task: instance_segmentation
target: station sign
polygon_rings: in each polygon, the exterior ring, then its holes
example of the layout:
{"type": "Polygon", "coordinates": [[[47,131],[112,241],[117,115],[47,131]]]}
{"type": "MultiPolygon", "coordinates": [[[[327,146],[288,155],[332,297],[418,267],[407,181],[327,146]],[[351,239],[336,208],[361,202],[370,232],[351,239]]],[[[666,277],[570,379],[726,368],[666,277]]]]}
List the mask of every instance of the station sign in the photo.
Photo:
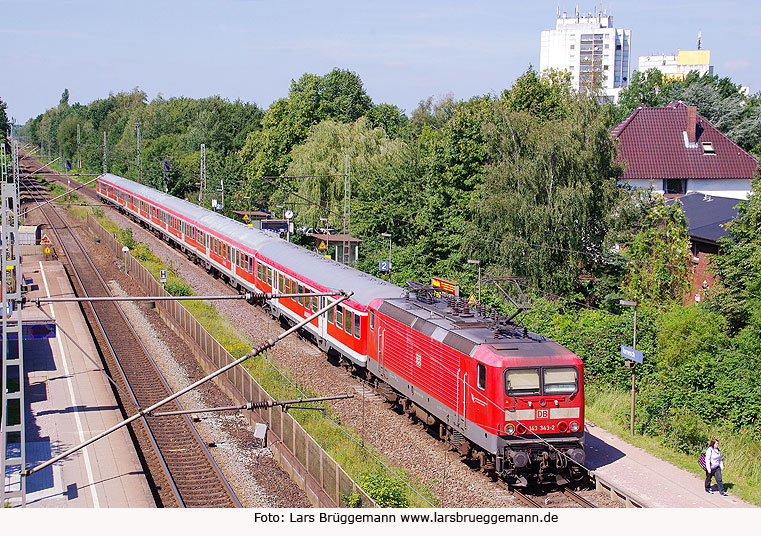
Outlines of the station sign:
{"type": "Polygon", "coordinates": [[[459,284],[435,277],[432,277],[431,282],[432,286],[439,289],[443,292],[459,297],[459,284]]]}
{"type": "Polygon", "coordinates": [[[261,230],[282,233],[288,232],[288,222],[281,220],[261,220],[261,230]]]}
{"type": "Polygon", "coordinates": [[[623,345],[621,347],[621,356],[632,361],[642,364],[643,362],[643,352],[634,349],[623,345]]]}
{"type": "Polygon", "coordinates": [[[165,269],[161,269],[160,272],[160,281],[162,284],[166,284],[167,280],[167,270],[165,269]]]}

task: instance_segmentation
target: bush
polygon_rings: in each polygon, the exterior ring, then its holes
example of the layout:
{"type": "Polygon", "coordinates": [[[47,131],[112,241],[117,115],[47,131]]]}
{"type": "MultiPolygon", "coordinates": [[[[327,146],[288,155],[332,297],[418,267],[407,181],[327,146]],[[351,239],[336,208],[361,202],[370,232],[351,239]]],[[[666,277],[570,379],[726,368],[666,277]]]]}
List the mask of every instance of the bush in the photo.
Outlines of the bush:
{"type": "Polygon", "coordinates": [[[125,246],[132,250],[136,248],[139,243],[137,241],[133,236],[132,229],[130,228],[126,228],[120,230],[117,234],[117,240],[125,246]]]}
{"type": "Polygon", "coordinates": [[[391,477],[385,473],[375,470],[373,471],[361,473],[359,477],[359,482],[361,486],[370,497],[381,507],[396,508],[406,508],[410,506],[409,500],[406,494],[406,489],[404,483],[395,477],[391,477]]]}
{"type": "Polygon", "coordinates": [[[187,283],[178,281],[174,281],[165,285],[165,289],[170,295],[175,296],[188,296],[192,295],[191,287],[187,283]]]}
{"type": "Polygon", "coordinates": [[[697,454],[708,444],[708,427],[701,419],[692,412],[684,408],[672,408],[669,412],[668,427],[663,437],[664,441],[677,451],[687,454],[697,454]]]}

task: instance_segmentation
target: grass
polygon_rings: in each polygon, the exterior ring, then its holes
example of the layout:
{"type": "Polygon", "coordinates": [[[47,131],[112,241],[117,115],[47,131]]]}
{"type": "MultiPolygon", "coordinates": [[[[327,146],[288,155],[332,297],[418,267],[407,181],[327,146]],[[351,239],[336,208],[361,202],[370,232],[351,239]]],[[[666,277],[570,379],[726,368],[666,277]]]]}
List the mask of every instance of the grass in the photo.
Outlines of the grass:
{"type": "MultiPolygon", "coordinates": [[[[659,438],[640,434],[631,435],[629,423],[630,415],[630,392],[614,391],[593,385],[585,385],[586,407],[586,416],[590,421],[616,435],[628,443],[641,448],[658,457],[703,479],[706,473],[698,466],[697,456],[689,455],[676,451],[659,438]]],[[[752,504],[761,505],[761,445],[746,432],[731,431],[728,426],[716,425],[707,431],[707,435],[720,438],[725,467],[722,472],[725,487],[738,497],[752,504]]]]}
{"type": "MultiPolygon", "coordinates": [[[[397,479],[377,460],[383,460],[383,464],[390,467],[390,463],[379,454],[362,447],[362,440],[355,432],[341,425],[340,419],[325,402],[320,405],[325,411],[325,417],[318,411],[294,410],[289,412],[299,423],[357,483],[366,475],[381,475],[387,478],[397,479]]],[[[167,269],[167,288],[190,287],[175,272],[172,266],[168,266],[150,250],[146,244],[135,241],[130,230],[124,230],[105,216],[102,210],[88,207],[66,207],[84,221],[90,213],[112,234],[116,234],[118,240],[129,247],[133,256],[158,280],[161,269],[167,269]]],[[[255,343],[242,337],[238,330],[211,305],[202,301],[189,300],[182,303],[214,338],[228,350],[233,357],[238,358],[251,350],[255,343]]],[[[298,387],[288,371],[280,371],[268,360],[266,353],[243,362],[243,366],[274,399],[289,399],[301,397],[316,397],[325,395],[298,387]]],[[[439,502],[429,488],[416,483],[410,483],[415,491],[405,488],[407,503],[413,507],[431,507],[420,495],[435,505],[439,502]]],[[[405,481],[411,481],[400,468],[391,469],[405,481]]],[[[62,194],[64,189],[57,185],[53,187],[54,194],[58,188],[62,194]]]]}

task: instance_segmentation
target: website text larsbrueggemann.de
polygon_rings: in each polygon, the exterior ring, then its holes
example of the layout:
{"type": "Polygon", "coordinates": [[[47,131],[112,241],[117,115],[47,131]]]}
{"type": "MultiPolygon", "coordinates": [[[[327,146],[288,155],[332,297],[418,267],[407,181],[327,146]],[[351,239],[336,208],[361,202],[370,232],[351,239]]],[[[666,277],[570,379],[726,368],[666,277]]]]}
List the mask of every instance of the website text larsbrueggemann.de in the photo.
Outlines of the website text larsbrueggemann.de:
{"type": "Polygon", "coordinates": [[[558,514],[551,512],[540,514],[500,513],[449,512],[445,511],[376,514],[372,513],[348,513],[327,511],[316,513],[299,513],[291,512],[287,514],[267,513],[254,512],[254,522],[326,523],[332,523],[346,525],[368,523],[462,523],[491,525],[496,524],[535,523],[558,523],[558,514]]]}

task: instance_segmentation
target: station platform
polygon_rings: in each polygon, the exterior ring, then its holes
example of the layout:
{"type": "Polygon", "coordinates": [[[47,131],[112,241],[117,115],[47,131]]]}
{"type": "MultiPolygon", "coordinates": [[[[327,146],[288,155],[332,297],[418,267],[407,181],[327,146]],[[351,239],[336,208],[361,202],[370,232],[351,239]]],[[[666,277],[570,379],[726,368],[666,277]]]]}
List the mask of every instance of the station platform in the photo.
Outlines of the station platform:
{"type": "MultiPolygon", "coordinates": [[[[123,420],[78,302],[61,302],[40,307],[28,302],[22,312],[22,320],[56,318],[56,338],[24,341],[26,454],[27,465],[33,467],[109,428],[123,420]]],[[[26,508],[154,508],[155,501],[127,429],[122,428],[49,467],[29,476],[26,485],[26,508]]],[[[22,263],[25,278],[31,278],[27,298],[75,296],[63,267],[58,261],[47,261],[24,257],[22,263]]],[[[19,474],[5,474],[4,485],[17,489],[19,474]]],[[[20,500],[10,502],[16,507],[20,500]]],[[[11,449],[19,445],[8,445],[11,449]]]]}
{"type": "MultiPolygon", "coordinates": [[[[586,443],[587,461],[585,465],[606,480],[626,491],[635,495],[651,508],[757,508],[733,495],[729,487],[727,496],[720,495],[713,480],[713,494],[706,493],[704,489],[704,479],[659,458],[638,447],[631,445],[622,439],[588,421],[586,425],[587,438],[586,443]]],[[[725,486],[732,483],[727,481],[725,475],[725,486]]]]}

